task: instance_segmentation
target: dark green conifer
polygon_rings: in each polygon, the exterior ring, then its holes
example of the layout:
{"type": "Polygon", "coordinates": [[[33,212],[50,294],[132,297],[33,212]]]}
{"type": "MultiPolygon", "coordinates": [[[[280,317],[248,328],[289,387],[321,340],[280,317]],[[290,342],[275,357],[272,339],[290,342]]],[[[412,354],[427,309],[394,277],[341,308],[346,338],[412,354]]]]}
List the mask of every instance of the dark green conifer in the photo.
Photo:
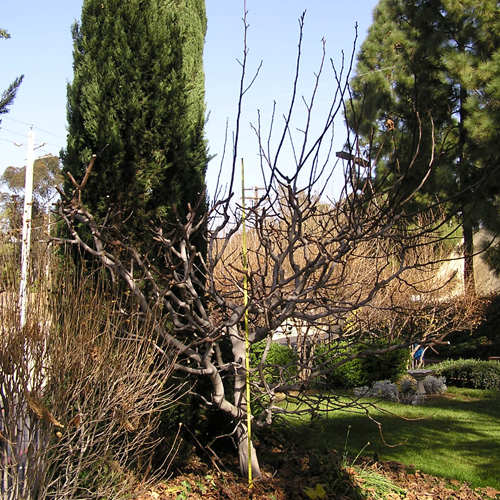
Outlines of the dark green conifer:
{"type": "MultiPolygon", "coordinates": [[[[495,0],[381,0],[375,9],[373,23],[359,53],[355,76],[352,81],[354,100],[346,115],[350,128],[359,134],[359,148],[378,155],[376,178],[381,185],[392,186],[402,200],[426,179],[424,186],[406,210],[412,211],[449,198],[447,209],[460,213],[464,236],[465,276],[467,288],[473,292],[473,229],[491,217],[491,194],[477,184],[487,171],[494,169],[500,157],[484,140],[484,130],[477,116],[478,110],[500,129],[500,115],[494,118],[485,105],[477,106],[478,96],[483,96],[491,81],[484,70],[482,82],[478,79],[477,70],[497,58],[500,44],[499,18],[500,8],[495,0]],[[392,183],[404,174],[406,183],[392,183]]],[[[490,186],[498,181],[498,175],[491,177],[490,186]]]]}
{"type": "MultiPolygon", "coordinates": [[[[82,198],[84,205],[101,220],[111,211],[113,224],[132,243],[140,247],[149,239],[148,227],[172,219],[173,207],[181,216],[186,213],[188,203],[195,203],[203,193],[205,173],[208,159],[204,130],[205,117],[203,55],[206,21],[204,0],[84,0],[81,21],[73,26],[74,52],[74,79],[68,86],[68,143],[62,157],[64,170],[71,173],[75,179],[81,180],[92,154],[99,155],[82,198]]],[[[67,180],[66,189],[70,193],[73,187],[67,180]]]]}

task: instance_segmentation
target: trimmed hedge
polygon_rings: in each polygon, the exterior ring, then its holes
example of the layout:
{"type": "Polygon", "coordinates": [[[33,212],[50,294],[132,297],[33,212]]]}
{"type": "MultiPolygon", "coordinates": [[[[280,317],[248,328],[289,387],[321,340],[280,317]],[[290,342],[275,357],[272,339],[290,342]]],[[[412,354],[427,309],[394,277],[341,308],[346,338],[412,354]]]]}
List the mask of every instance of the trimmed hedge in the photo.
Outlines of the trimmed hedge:
{"type": "Polygon", "coordinates": [[[436,376],[445,376],[448,386],[467,387],[481,389],[500,389],[500,362],[496,361],[486,361],[470,359],[461,359],[457,360],[452,360],[444,361],[432,367],[436,376]]]}

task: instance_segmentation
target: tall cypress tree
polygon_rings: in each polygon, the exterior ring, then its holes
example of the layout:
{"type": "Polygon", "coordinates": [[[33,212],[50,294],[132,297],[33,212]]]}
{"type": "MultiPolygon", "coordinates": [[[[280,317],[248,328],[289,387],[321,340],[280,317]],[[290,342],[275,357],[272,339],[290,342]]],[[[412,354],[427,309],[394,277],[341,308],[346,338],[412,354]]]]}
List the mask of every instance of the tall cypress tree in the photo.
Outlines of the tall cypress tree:
{"type": "MultiPolygon", "coordinates": [[[[173,208],[182,216],[186,211],[187,204],[196,202],[202,194],[208,157],[204,134],[205,112],[202,56],[207,23],[204,0],[84,0],[81,21],[73,26],[74,52],[74,79],[68,86],[68,147],[62,154],[63,168],[77,179],[81,179],[93,153],[99,155],[82,198],[83,204],[102,220],[110,209],[112,224],[136,246],[143,247],[148,238],[147,226],[172,218],[173,208]]],[[[66,190],[71,193],[73,186],[67,181],[66,190]]]]}
{"type": "MultiPolygon", "coordinates": [[[[500,44],[500,33],[497,27],[500,10],[495,0],[381,0],[375,10],[373,23],[359,53],[355,76],[352,81],[354,101],[347,114],[349,126],[359,134],[361,149],[367,149],[380,155],[376,175],[379,183],[390,185],[398,176],[405,175],[405,186],[395,185],[403,197],[417,187],[427,175],[427,181],[410,208],[416,209],[453,196],[476,185],[486,169],[498,162],[498,155],[493,155],[491,147],[486,153],[484,140],[479,136],[479,119],[471,120],[476,114],[475,103],[488,84],[488,77],[479,82],[475,75],[479,67],[492,60],[500,44]],[[434,154],[430,176],[427,168],[434,154]]],[[[461,196],[456,196],[448,206],[461,214],[464,239],[465,275],[466,286],[469,291],[474,291],[473,254],[473,229],[486,215],[491,199],[485,190],[475,190],[473,196],[469,190],[461,196]]]]}

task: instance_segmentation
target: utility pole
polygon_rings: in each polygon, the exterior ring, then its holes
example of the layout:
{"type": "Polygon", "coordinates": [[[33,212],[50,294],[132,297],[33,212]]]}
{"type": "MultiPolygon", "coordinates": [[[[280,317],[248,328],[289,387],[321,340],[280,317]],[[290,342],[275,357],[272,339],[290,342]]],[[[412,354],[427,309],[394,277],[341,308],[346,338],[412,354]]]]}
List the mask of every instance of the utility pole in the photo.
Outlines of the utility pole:
{"type": "MultiPolygon", "coordinates": [[[[35,136],[32,125],[28,134],[27,155],[27,160],[25,178],[25,193],[23,217],[22,245],[21,258],[21,270],[20,293],[19,303],[20,307],[20,325],[22,329],[25,325],[26,321],[26,312],[28,296],[28,290],[27,283],[29,268],[29,258],[31,237],[33,194],[33,174],[34,162],[35,136]]],[[[37,147],[41,147],[46,143],[42,143],[37,147]]]]}
{"type": "Polygon", "coordinates": [[[27,156],[27,160],[25,176],[25,193],[23,217],[21,264],[20,299],[20,324],[22,329],[25,325],[26,321],[27,289],[27,281],[29,257],[30,248],[31,232],[32,203],[33,197],[33,175],[34,153],[34,134],[33,127],[31,127],[28,135],[27,156]]]}
{"type": "Polygon", "coordinates": [[[244,192],[247,191],[253,191],[254,195],[253,197],[249,197],[244,194],[243,195],[243,200],[248,200],[248,199],[252,200],[252,206],[254,206],[259,200],[259,191],[264,191],[267,189],[263,187],[252,187],[250,188],[244,188],[244,192]]]}

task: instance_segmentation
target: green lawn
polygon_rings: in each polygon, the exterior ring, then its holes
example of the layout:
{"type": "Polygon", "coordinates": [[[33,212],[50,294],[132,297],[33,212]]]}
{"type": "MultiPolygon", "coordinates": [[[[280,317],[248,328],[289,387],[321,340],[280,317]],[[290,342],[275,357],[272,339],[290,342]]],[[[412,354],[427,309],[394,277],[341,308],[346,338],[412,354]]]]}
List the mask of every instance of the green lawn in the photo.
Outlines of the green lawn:
{"type": "Polygon", "coordinates": [[[338,411],[329,413],[325,419],[311,423],[294,425],[294,439],[300,440],[301,445],[320,451],[333,448],[341,453],[344,449],[348,432],[347,449],[349,457],[354,458],[368,442],[370,443],[363,452],[364,457],[378,454],[379,460],[395,460],[408,465],[413,464],[417,470],[433,475],[470,482],[473,487],[490,486],[500,490],[500,392],[450,388],[446,397],[429,397],[424,405],[412,406],[383,402],[379,405],[393,414],[370,410],[371,417],[381,423],[385,445],[382,439],[377,424],[361,414],[338,411]]]}

